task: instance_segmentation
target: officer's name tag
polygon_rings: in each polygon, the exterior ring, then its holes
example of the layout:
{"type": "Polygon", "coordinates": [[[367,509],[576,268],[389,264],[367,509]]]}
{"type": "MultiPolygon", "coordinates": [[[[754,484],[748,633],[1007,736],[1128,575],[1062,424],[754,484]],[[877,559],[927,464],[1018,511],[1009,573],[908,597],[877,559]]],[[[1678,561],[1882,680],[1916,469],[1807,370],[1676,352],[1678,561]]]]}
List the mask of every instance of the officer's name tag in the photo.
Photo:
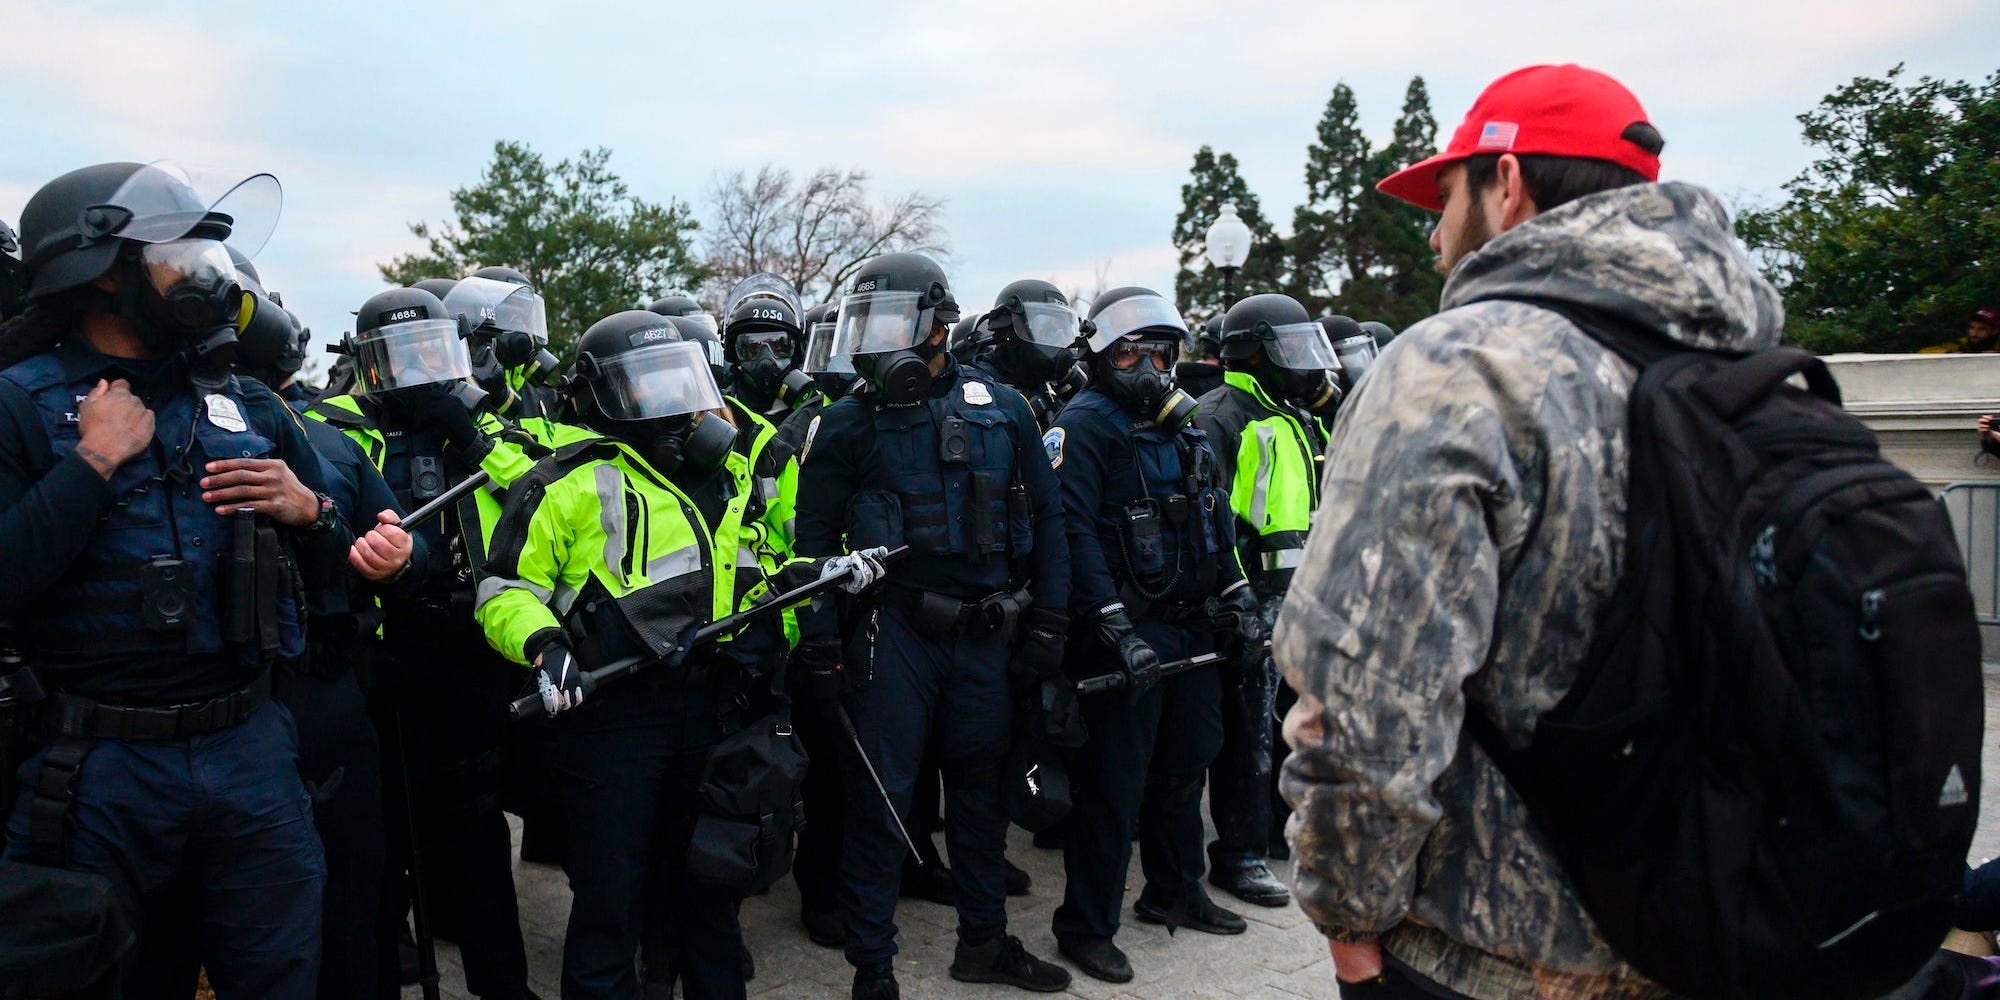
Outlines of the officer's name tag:
{"type": "Polygon", "coordinates": [[[967,381],[964,385],[964,397],[968,403],[980,405],[992,403],[993,398],[989,389],[985,384],[975,381],[967,381]]]}
{"type": "Polygon", "coordinates": [[[206,397],[204,404],[208,420],[216,426],[228,432],[241,432],[247,430],[247,423],[234,400],[220,394],[211,394],[206,397]]]}

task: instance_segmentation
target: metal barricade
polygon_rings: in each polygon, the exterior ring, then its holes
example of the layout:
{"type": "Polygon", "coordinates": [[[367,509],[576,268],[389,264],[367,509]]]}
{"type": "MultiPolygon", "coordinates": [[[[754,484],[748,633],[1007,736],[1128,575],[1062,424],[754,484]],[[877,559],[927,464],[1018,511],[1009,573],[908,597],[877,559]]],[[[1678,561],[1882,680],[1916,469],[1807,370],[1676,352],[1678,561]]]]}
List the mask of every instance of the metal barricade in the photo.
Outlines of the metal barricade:
{"type": "Polygon", "coordinates": [[[1949,485],[1938,495],[1953,525],[1966,566],[1977,617],[1981,625],[2000,626],[2000,482],[1962,482],[1949,485]]]}

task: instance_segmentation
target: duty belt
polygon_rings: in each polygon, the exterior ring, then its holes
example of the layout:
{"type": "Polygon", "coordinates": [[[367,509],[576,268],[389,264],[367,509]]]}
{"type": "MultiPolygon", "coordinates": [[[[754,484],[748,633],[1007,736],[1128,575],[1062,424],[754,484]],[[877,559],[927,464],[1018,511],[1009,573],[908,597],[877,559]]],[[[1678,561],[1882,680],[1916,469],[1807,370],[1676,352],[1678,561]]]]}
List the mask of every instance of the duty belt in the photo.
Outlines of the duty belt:
{"type": "Polygon", "coordinates": [[[892,584],[881,589],[882,604],[912,617],[922,627],[928,630],[954,631],[973,636],[998,634],[1005,638],[1011,636],[1020,614],[1028,604],[1027,590],[996,593],[975,601],[963,601],[892,584]]]}
{"type": "Polygon", "coordinates": [[[270,697],[270,676],[268,671],[241,689],[198,703],[159,707],[135,707],[108,705],[76,695],[55,693],[40,707],[42,731],[49,736],[132,741],[171,740],[230,728],[244,721],[270,697]]]}
{"type": "Polygon", "coordinates": [[[1120,599],[1133,619],[1146,618],[1190,628],[1207,627],[1214,617],[1214,611],[1208,599],[1192,600],[1149,600],[1128,584],[1120,587],[1120,599]]]}

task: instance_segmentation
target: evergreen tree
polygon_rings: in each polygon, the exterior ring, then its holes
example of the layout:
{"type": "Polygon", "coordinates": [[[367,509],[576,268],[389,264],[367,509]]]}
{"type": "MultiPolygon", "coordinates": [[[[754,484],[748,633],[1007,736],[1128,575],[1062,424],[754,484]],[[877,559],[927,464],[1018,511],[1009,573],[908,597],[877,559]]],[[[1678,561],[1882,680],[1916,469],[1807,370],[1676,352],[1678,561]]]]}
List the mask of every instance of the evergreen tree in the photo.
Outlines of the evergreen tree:
{"type": "Polygon", "coordinates": [[[1359,200],[1347,238],[1352,265],[1349,280],[1329,302],[1330,310],[1364,320],[1379,320],[1399,330],[1436,312],[1444,280],[1433,268],[1436,257],[1429,247],[1429,235],[1436,223],[1437,215],[1374,191],[1375,184],[1398,170],[1435,154],[1437,124],[1422,77],[1412,78],[1388,144],[1368,157],[1358,186],[1365,192],[1359,200]]]}
{"type": "Polygon", "coordinates": [[[440,224],[412,223],[409,231],[427,243],[423,252],[403,255],[377,268],[385,280],[404,286],[426,277],[459,277],[485,265],[509,265],[522,271],[544,296],[552,348],[565,355],[568,343],[595,321],[620,310],[637,308],[664,288],[695,286],[704,274],[691,249],[697,224],[688,206],[672,198],[663,205],[638,198],[608,166],[610,150],[599,147],[551,165],[526,144],[502,140],[495,143],[494,156],[476,184],[450,192],[454,219],[440,224]]]}
{"type": "Polygon", "coordinates": [[[1370,144],[1360,127],[1357,101],[1349,85],[1337,83],[1318,123],[1313,144],[1308,147],[1305,168],[1306,202],[1294,210],[1293,233],[1287,248],[1291,263],[1291,280],[1285,290],[1317,314],[1342,285],[1366,270],[1366,248],[1355,241],[1357,216],[1366,199],[1364,183],[1370,157],[1370,144]]]}
{"type": "Polygon", "coordinates": [[[1184,315],[1200,319],[1215,314],[1222,306],[1223,291],[1220,273],[1204,259],[1205,231],[1215,221],[1224,202],[1234,202],[1239,215],[1253,235],[1253,245],[1243,267],[1235,274],[1235,292],[1238,297],[1284,288],[1285,252],[1275,232],[1238,171],[1238,161],[1229,153],[1217,154],[1206,144],[1195,153],[1189,182],[1182,186],[1183,205],[1175,221],[1172,239],[1178,251],[1179,268],[1175,280],[1175,300],[1184,315]]]}

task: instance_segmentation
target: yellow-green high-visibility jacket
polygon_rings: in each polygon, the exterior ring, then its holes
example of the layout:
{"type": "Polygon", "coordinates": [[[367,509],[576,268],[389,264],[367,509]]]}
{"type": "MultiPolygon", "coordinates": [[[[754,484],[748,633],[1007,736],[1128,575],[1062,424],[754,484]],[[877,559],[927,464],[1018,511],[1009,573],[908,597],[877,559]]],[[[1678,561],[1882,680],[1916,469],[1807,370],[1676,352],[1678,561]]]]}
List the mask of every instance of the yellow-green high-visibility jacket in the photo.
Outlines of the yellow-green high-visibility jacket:
{"type": "Polygon", "coordinates": [[[547,628],[562,627],[585,660],[632,655],[630,636],[614,626],[620,615],[644,618],[653,629],[677,631],[747,608],[768,591],[765,568],[778,562],[765,547],[771,537],[768,508],[754,490],[740,487],[753,482],[747,457],[732,452],[726,460],[733,493],[713,525],[704,522],[694,501],[626,444],[606,438],[566,447],[542,463],[510,493],[486,576],[479,584],[474,612],[490,644],[509,659],[525,664],[527,640],[547,628]]]}
{"type": "Polygon", "coordinates": [[[1224,384],[1201,398],[1194,420],[1208,435],[1219,460],[1221,483],[1226,486],[1238,523],[1236,538],[1241,563],[1261,598],[1281,597],[1302,557],[1306,536],[1319,501],[1319,474],[1327,439],[1325,429],[1317,419],[1294,407],[1274,401],[1250,373],[1233,371],[1225,373],[1224,384]]]}

